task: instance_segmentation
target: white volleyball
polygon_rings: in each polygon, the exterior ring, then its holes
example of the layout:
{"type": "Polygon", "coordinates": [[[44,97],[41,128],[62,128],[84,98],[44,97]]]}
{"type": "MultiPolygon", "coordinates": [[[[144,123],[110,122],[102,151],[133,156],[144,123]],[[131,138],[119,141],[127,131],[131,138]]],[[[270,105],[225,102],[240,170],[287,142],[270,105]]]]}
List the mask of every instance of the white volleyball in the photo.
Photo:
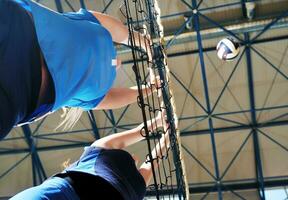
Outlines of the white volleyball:
{"type": "Polygon", "coordinates": [[[217,56],[222,60],[228,61],[232,60],[237,57],[240,51],[239,43],[234,40],[235,39],[229,38],[225,38],[218,42],[216,49],[217,51],[217,56]]]}

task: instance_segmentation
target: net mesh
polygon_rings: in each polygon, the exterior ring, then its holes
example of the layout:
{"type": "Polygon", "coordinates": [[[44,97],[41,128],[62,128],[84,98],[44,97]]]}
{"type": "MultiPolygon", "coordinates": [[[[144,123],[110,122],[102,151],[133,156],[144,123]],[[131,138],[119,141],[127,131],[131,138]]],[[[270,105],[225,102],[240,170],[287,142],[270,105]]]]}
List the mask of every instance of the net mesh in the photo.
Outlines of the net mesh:
{"type": "Polygon", "coordinates": [[[170,83],[170,77],[166,54],[164,48],[164,42],[163,38],[164,32],[160,17],[160,9],[156,0],[125,0],[121,11],[126,18],[126,22],[129,28],[129,44],[134,62],[133,66],[139,93],[138,104],[141,109],[144,123],[143,134],[147,143],[147,157],[146,162],[158,162],[158,168],[152,165],[153,177],[153,183],[147,187],[147,196],[153,196],[159,199],[189,199],[189,193],[185,170],[185,166],[181,149],[180,137],[178,127],[178,119],[176,113],[175,103],[170,83]],[[153,149],[160,140],[165,134],[169,134],[169,142],[166,143],[163,152],[161,149],[155,154],[158,156],[153,156],[153,149]],[[165,112],[165,116],[162,116],[162,122],[164,126],[157,124],[148,129],[146,120],[151,120],[156,117],[159,111],[165,112]]]}

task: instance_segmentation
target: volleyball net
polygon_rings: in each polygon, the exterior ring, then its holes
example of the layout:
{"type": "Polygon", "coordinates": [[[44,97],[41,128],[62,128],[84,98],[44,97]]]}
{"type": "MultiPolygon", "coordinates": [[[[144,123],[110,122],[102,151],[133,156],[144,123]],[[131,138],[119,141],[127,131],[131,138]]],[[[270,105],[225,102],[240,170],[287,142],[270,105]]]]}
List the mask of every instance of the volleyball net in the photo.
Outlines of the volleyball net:
{"type": "Polygon", "coordinates": [[[169,70],[167,63],[167,57],[164,48],[164,32],[160,17],[160,10],[156,0],[124,0],[124,4],[121,10],[127,21],[126,22],[129,29],[129,44],[133,59],[133,68],[135,75],[139,93],[138,104],[141,109],[144,123],[143,134],[147,143],[147,157],[146,162],[158,162],[158,167],[152,165],[153,177],[153,183],[147,187],[147,196],[153,196],[159,199],[189,199],[189,190],[186,177],[185,166],[181,149],[181,144],[178,126],[178,119],[176,114],[176,110],[174,98],[171,86],[169,70]],[[165,120],[162,115],[162,121],[166,122],[163,127],[157,124],[149,128],[146,121],[151,120],[156,117],[159,111],[165,112],[165,120]],[[153,149],[156,145],[167,133],[171,142],[166,144],[165,150],[160,150],[156,154],[156,158],[153,153],[153,149]],[[140,41],[144,36],[145,42],[140,41]]]}

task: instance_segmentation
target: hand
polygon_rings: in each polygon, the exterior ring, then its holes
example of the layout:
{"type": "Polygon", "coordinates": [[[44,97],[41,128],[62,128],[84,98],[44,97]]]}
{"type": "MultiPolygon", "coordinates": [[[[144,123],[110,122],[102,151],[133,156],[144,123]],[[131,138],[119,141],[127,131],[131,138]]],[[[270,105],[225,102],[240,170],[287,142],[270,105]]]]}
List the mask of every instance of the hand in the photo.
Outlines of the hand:
{"type": "Polygon", "coordinates": [[[156,117],[155,120],[157,122],[155,122],[157,125],[157,127],[164,127],[165,131],[167,126],[168,127],[166,112],[166,108],[165,110],[164,106],[161,105],[161,111],[158,112],[156,117]]]}
{"type": "Polygon", "coordinates": [[[150,35],[148,34],[144,31],[144,33],[136,32],[134,32],[135,42],[136,46],[141,47],[141,49],[142,49],[147,53],[148,61],[151,62],[152,62],[152,57],[153,59],[152,54],[151,47],[153,43],[152,42],[150,35]],[[140,39],[140,44],[138,40],[140,39]]]}
{"type": "Polygon", "coordinates": [[[155,76],[154,71],[153,73],[153,69],[149,68],[150,83],[152,85],[156,85],[158,89],[160,86],[161,88],[161,81],[160,76],[155,76]]]}
{"type": "Polygon", "coordinates": [[[152,42],[151,38],[149,34],[147,34],[144,36],[145,50],[146,52],[148,57],[148,61],[151,62],[152,62],[153,57],[152,54],[151,47],[153,43],[152,42]]]}
{"type": "MultiPolygon", "coordinates": [[[[157,116],[151,120],[147,121],[147,126],[148,130],[152,131],[156,129],[156,127],[161,128],[159,127],[164,127],[165,131],[167,126],[168,127],[167,121],[166,118],[166,114],[165,107],[164,109],[162,105],[161,108],[162,106],[162,110],[160,111],[158,111],[157,116]]],[[[138,125],[142,128],[144,127],[144,123],[140,123],[142,124],[138,125]]]]}
{"type": "Polygon", "coordinates": [[[148,32],[147,27],[145,24],[143,24],[141,30],[141,34],[144,41],[145,46],[145,50],[147,54],[148,58],[148,61],[151,62],[152,62],[152,58],[151,47],[153,43],[150,35],[148,32]]]}
{"type": "Polygon", "coordinates": [[[151,73],[152,69],[150,69],[150,82],[152,92],[158,91],[158,97],[161,97],[162,96],[161,89],[160,89],[162,86],[160,77],[158,76],[155,77],[154,73],[152,71],[151,73]]]}

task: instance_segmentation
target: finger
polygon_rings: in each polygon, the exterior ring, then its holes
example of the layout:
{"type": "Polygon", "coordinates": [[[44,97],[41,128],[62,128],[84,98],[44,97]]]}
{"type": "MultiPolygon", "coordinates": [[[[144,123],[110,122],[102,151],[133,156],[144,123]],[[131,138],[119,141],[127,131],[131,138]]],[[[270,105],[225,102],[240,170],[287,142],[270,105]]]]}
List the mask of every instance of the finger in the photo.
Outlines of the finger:
{"type": "Polygon", "coordinates": [[[155,84],[156,81],[156,77],[154,72],[152,68],[150,66],[149,70],[150,84],[155,84]]]}

